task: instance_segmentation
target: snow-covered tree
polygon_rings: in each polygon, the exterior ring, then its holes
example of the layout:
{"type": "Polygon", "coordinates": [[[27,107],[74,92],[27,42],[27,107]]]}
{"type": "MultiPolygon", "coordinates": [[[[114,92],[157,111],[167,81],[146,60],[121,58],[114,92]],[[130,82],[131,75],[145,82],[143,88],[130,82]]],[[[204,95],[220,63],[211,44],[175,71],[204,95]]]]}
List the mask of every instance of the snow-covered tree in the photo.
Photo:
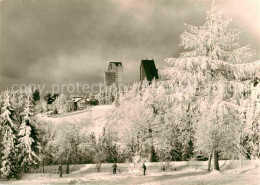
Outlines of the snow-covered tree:
{"type": "MultiPolygon", "coordinates": [[[[249,46],[240,47],[238,41],[240,32],[230,27],[231,20],[224,19],[222,13],[216,9],[213,4],[211,11],[208,12],[205,25],[197,26],[186,25],[186,30],[180,35],[181,41],[180,45],[186,50],[179,58],[170,58],[165,60],[173,66],[168,68],[164,72],[164,76],[167,80],[169,89],[171,90],[171,99],[175,105],[185,107],[191,106],[192,112],[187,112],[187,109],[181,109],[182,114],[186,115],[191,122],[195,130],[196,148],[199,151],[203,151],[209,155],[213,153],[214,159],[214,169],[219,170],[218,160],[220,152],[232,155],[238,154],[240,146],[240,131],[243,127],[243,120],[242,115],[244,108],[240,101],[247,98],[252,79],[259,76],[259,72],[260,62],[250,62],[255,52],[251,51],[249,46]]],[[[173,116],[178,115],[178,112],[173,112],[173,116]]]]}
{"type": "Polygon", "coordinates": [[[118,133],[119,141],[122,148],[131,156],[137,152],[140,156],[141,152],[143,156],[151,147],[151,138],[149,135],[149,125],[153,115],[152,108],[146,109],[144,102],[143,103],[141,93],[138,89],[139,84],[134,84],[132,90],[126,93],[122,96],[120,96],[119,105],[118,107],[115,107],[115,110],[111,116],[110,124],[114,131],[118,133]]]}
{"type": "Polygon", "coordinates": [[[102,134],[97,137],[97,138],[93,135],[91,135],[91,144],[93,149],[94,147],[94,161],[96,164],[96,168],[98,172],[100,172],[101,166],[102,163],[105,162],[111,163],[116,162],[120,162],[119,159],[119,148],[117,144],[117,138],[115,134],[108,129],[104,128],[102,134]]]}
{"type": "Polygon", "coordinates": [[[255,97],[252,97],[250,101],[247,103],[245,118],[245,123],[243,143],[248,151],[248,157],[253,158],[251,159],[258,158],[259,160],[260,156],[260,135],[259,137],[260,129],[260,110],[259,99],[255,97]]]}
{"type": "Polygon", "coordinates": [[[143,157],[149,158],[150,161],[161,161],[172,160],[173,153],[177,146],[178,141],[175,126],[173,120],[168,116],[170,112],[171,103],[169,103],[165,97],[165,89],[163,85],[154,81],[149,86],[149,82],[138,83],[134,84],[130,91],[120,95],[119,104],[115,109],[110,117],[109,124],[112,129],[118,133],[119,143],[123,150],[127,153],[130,158],[137,154],[143,157]]]}
{"type": "MultiPolygon", "coordinates": [[[[157,127],[156,133],[156,138],[154,143],[156,151],[157,159],[162,162],[163,165],[165,164],[163,162],[170,161],[178,161],[183,160],[182,154],[184,153],[183,147],[184,148],[185,146],[186,134],[182,128],[178,121],[177,117],[173,116],[172,105],[168,103],[170,102],[165,102],[166,106],[167,104],[169,105],[165,108],[165,112],[162,115],[159,123],[157,123],[159,127],[157,127]]],[[[189,137],[187,137],[187,140],[189,140],[189,137]]]]}
{"type": "Polygon", "coordinates": [[[19,160],[21,167],[24,172],[28,171],[30,167],[36,167],[39,165],[40,159],[40,150],[41,148],[37,129],[36,128],[34,116],[34,109],[33,98],[31,89],[28,89],[27,94],[27,98],[23,114],[23,120],[21,126],[20,126],[18,135],[19,139],[19,146],[18,144],[20,151],[19,156],[19,160]]]}
{"type": "Polygon", "coordinates": [[[20,89],[21,90],[13,91],[12,90],[12,95],[10,100],[13,105],[15,114],[15,118],[19,123],[20,125],[22,122],[22,113],[24,109],[26,101],[26,94],[24,90],[20,89]]]}
{"type": "Polygon", "coordinates": [[[53,124],[51,127],[53,128],[52,139],[46,144],[46,148],[52,151],[53,161],[54,162],[61,164],[65,164],[67,165],[66,172],[69,173],[70,164],[78,164],[84,162],[85,154],[84,152],[89,152],[85,150],[90,150],[89,145],[86,139],[86,135],[82,129],[86,123],[82,123],[74,124],[69,122],[65,122],[60,125],[57,125],[55,128],[53,124]]]}
{"type": "Polygon", "coordinates": [[[7,179],[16,178],[19,172],[19,170],[17,162],[17,131],[16,133],[17,125],[16,121],[14,118],[14,108],[11,103],[10,99],[11,93],[10,91],[6,91],[5,94],[4,99],[3,112],[1,115],[1,122],[0,126],[1,138],[1,143],[2,147],[1,156],[0,174],[3,179],[7,179]]]}
{"type": "Polygon", "coordinates": [[[52,123],[43,121],[38,121],[37,124],[38,132],[40,137],[41,145],[41,156],[42,168],[43,174],[45,171],[45,165],[51,164],[54,162],[54,158],[53,156],[55,150],[56,152],[56,148],[52,147],[49,143],[55,139],[56,130],[52,127],[54,127],[52,123]]]}
{"type": "Polygon", "coordinates": [[[55,110],[56,108],[58,112],[61,113],[66,112],[67,110],[66,104],[67,98],[67,96],[63,94],[62,94],[58,96],[53,103],[55,110]]]}
{"type": "Polygon", "coordinates": [[[119,98],[119,89],[114,83],[113,85],[107,86],[104,87],[104,90],[100,91],[95,97],[98,101],[98,103],[102,105],[103,104],[112,104],[114,101],[116,104],[119,98]]]}
{"type": "MultiPolygon", "coordinates": [[[[105,162],[108,157],[112,157],[112,161],[107,161],[110,162],[115,162],[116,160],[117,159],[113,158],[113,155],[111,156],[110,149],[112,149],[113,148],[113,144],[112,140],[109,144],[109,141],[107,137],[105,128],[104,127],[102,134],[96,138],[96,137],[93,133],[90,137],[90,145],[94,150],[94,161],[96,164],[97,173],[101,171],[101,166],[103,162],[105,162]],[[110,146],[111,144],[112,146],[110,146]]],[[[116,148],[114,148],[114,153],[115,151],[116,153],[116,148]]]]}

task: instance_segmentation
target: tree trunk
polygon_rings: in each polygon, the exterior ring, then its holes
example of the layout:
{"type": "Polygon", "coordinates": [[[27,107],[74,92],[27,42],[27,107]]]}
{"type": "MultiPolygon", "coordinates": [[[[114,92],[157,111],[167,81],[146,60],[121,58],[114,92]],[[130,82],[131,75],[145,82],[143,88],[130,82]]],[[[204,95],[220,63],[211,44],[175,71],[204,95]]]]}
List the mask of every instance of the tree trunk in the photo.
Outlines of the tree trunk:
{"type": "Polygon", "coordinates": [[[216,150],[213,151],[214,167],[214,170],[220,171],[219,164],[219,160],[218,162],[219,158],[218,151],[216,150]]]}
{"type": "Polygon", "coordinates": [[[61,164],[59,168],[60,178],[62,177],[62,166],[61,164]]]}
{"type": "Polygon", "coordinates": [[[67,163],[66,174],[69,174],[69,162],[67,163]]]}
{"type": "Polygon", "coordinates": [[[162,162],[162,171],[165,171],[166,170],[164,162],[162,162]]]}
{"type": "Polygon", "coordinates": [[[211,152],[209,157],[208,166],[208,171],[212,170],[211,169],[211,164],[212,156],[212,152],[211,152]]]}
{"type": "Polygon", "coordinates": [[[97,162],[96,165],[97,172],[100,172],[101,170],[101,162],[97,162]]]}
{"type": "Polygon", "coordinates": [[[45,173],[45,168],[44,170],[45,165],[44,162],[44,158],[43,161],[43,165],[42,163],[43,167],[43,173],[45,173]]]}
{"type": "Polygon", "coordinates": [[[149,159],[150,162],[157,162],[157,159],[154,147],[152,146],[150,150],[149,159]]]}

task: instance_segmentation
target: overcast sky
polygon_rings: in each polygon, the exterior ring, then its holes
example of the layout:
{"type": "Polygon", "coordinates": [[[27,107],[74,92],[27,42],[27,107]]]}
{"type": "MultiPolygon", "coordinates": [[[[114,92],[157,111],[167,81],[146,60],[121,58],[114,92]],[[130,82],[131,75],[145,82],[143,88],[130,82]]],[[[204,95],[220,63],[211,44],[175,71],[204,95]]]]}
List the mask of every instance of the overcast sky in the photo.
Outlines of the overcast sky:
{"type": "MultiPolygon", "coordinates": [[[[170,57],[178,57],[181,50],[179,46],[180,41],[179,36],[184,30],[183,24],[202,25],[205,21],[206,12],[210,7],[211,1],[179,0],[138,0],[132,1],[126,0],[22,0],[0,0],[1,31],[0,36],[0,77],[1,91],[15,83],[25,83],[44,84],[48,87],[54,83],[94,83],[103,82],[104,72],[107,68],[109,62],[122,60],[124,69],[124,81],[129,84],[139,79],[139,67],[141,59],[154,59],[158,68],[162,70],[165,65],[164,59],[170,57]]],[[[260,41],[260,2],[256,0],[215,0],[217,7],[223,10],[225,16],[233,19],[233,26],[243,31],[240,42],[244,45],[251,44],[253,49],[258,52],[254,60],[259,59],[260,41]]]]}

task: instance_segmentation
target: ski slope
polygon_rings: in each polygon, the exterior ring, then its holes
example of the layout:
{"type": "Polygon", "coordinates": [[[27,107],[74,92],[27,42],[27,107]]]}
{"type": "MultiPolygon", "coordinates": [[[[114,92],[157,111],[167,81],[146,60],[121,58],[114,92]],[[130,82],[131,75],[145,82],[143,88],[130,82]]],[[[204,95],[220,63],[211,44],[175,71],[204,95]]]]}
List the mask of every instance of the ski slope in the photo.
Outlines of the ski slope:
{"type": "Polygon", "coordinates": [[[65,114],[66,115],[49,116],[41,114],[37,115],[38,120],[56,125],[64,123],[78,124],[82,123],[86,123],[82,130],[84,132],[87,134],[93,133],[97,136],[101,134],[104,126],[106,125],[107,121],[107,116],[109,112],[113,109],[113,105],[102,105],[98,106],[95,106],[88,109],[71,113],[65,114]]]}

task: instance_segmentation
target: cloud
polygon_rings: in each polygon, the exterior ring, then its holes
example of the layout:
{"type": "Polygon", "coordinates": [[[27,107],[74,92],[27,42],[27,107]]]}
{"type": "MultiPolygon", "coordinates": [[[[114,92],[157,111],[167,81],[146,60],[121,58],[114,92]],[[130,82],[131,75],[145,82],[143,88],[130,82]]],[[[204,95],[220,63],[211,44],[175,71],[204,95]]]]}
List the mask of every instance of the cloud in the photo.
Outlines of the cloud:
{"type": "Polygon", "coordinates": [[[130,0],[125,1],[111,0],[111,2],[113,2],[118,5],[121,11],[124,11],[131,12],[131,13],[138,21],[142,21],[148,17],[154,9],[154,8],[151,4],[151,0],[136,0],[128,1],[130,0]]]}
{"type": "Polygon", "coordinates": [[[239,1],[222,1],[219,3],[219,7],[223,10],[224,14],[229,18],[232,18],[237,26],[245,32],[245,34],[250,33],[251,37],[252,36],[260,42],[260,1],[258,0],[241,0],[239,1]],[[242,13],[237,13],[240,12],[242,13]]]}
{"type": "MultiPolygon", "coordinates": [[[[139,79],[139,67],[141,59],[149,59],[154,58],[158,68],[163,68],[166,64],[163,59],[170,57],[178,57],[181,50],[179,46],[179,35],[184,31],[183,23],[195,25],[202,25],[205,20],[205,13],[210,7],[212,1],[172,0],[164,0],[160,1],[152,0],[112,0],[102,1],[80,0],[5,0],[0,3],[1,14],[0,18],[1,24],[0,69],[0,76],[1,90],[5,89],[14,83],[38,83],[50,85],[54,83],[84,82],[89,83],[103,82],[103,76],[109,62],[123,60],[125,82],[130,83],[139,79]]],[[[226,16],[233,18],[235,26],[245,31],[241,38],[242,43],[251,43],[255,50],[259,49],[259,42],[260,34],[258,30],[259,15],[256,10],[260,3],[243,1],[239,4],[234,0],[216,1],[217,5],[224,10],[226,16]]]]}

